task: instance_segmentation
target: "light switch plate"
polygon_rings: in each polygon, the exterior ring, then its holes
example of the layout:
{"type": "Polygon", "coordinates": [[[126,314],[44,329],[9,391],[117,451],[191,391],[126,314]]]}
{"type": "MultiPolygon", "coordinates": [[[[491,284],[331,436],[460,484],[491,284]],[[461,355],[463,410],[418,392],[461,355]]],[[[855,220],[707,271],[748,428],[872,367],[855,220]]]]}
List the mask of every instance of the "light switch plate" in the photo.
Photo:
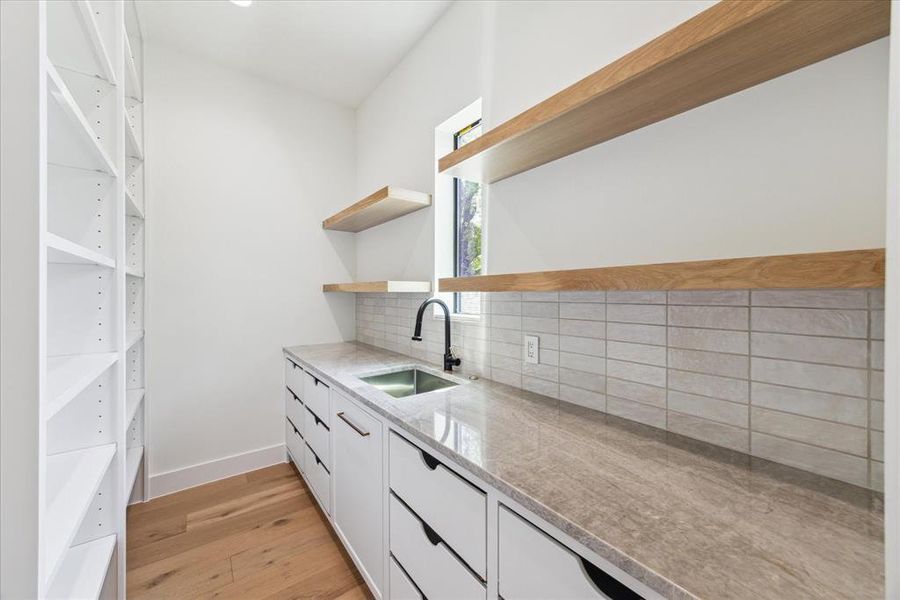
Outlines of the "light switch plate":
{"type": "Polygon", "coordinates": [[[525,362],[535,364],[539,363],[539,337],[532,335],[525,335],[525,354],[524,358],[525,362]]]}

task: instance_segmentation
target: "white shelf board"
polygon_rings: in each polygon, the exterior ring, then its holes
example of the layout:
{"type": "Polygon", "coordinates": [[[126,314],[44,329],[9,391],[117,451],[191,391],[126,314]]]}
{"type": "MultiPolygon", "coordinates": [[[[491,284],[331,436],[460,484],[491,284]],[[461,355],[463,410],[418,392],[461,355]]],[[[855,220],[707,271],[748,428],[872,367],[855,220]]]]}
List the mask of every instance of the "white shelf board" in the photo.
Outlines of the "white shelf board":
{"type": "Polygon", "coordinates": [[[66,405],[117,361],[117,353],[102,353],[100,354],[89,354],[48,357],[47,362],[47,383],[48,395],[47,418],[49,419],[66,405]]]}
{"type": "Polygon", "coordinates": [[[144,389],[142,388],[127,390],[126,393],[126,427],[130,425],[134,418],[138,408],[140,405],[144,397],[144,389]]]}
{"type": "Polygon", "coordinates": [[[125,53],[126,87],[126,94],[138,100],[142,100],[142,93],[140,77],[137,71],[137,67],[133,55],[131,45],[127,32],[123,32],[125,53]]]}
{"type": "Polygon", "coordinates": [[[93,161],[98,169],[105,171],[113,176],[117,176],[117,172],[112,161],[106,151],[97,139],[95,134],[65,83],[54,66],[48,62],[47,66],[48,82],[48,89],[55,103],[66,117],[74,131],[85,147],[92,155],[93,161]]]}
{"type": "Polygon", "coordinates": [[[102,38],[99,27],[94,17],[93,11],[88,0],[74,0],[84,30],[88,38],[96,60],[104,76],[110,84],[115,85],[116,81],[114,68],[102,38]]]}
{"type": "Polygon", "coordinates": [[[133,277],[140,278],[144,277],[144,273],[135,268],[130,266],[126,268],[126,275],[133,277]]]}
{"type": "Polygon", "coordinates": [[[102,589],[116,543],[116,535],[112,534],[89,542],[70,547],[65,556],[57,574],[52,583],[46,597],[50,599],[97,599],[102,589]]]}
{"type": "Polygon", "coordinates": [[[143,456],[144,450],[143,446],[128,448],[126,455],[126,481],[128,485],[125,496],[126,498],[130,497],[134,487],[139,469],[143,456]]]}
{"type": "Polygon", "coordinates": [[[115,260],[98,252],[91,250],[55,234],[48,232],[46,237],[47,251],[47,259],[49,263],[80,264],[94,264],[115,269],[115,260]]]}
{"type": "Polygon", "coordinates": [[[127,152],[129,156],[142,160],[143,160],[143,150],[140,142],[137,138],[134,126],[131,119],[128,115],[128,111],[124,111],[126,123],[126,128],[127,152]]]}
{"type": "Polygon", "coordinates": [[[64,557],[77,533],[81,523],[117,451],[114,443],[71,452],[47,456],[46,464],[47,484],[47,499],[45,519],[45,554],[47,581],[53,581],[64,557]]]}
{"type": "Polygon", "coordinates": [[[126,351],[132,348],[138,341],[142,339],[144,335],[144,331],[142,330],[130,330],[126,332],[126,351]]]}
{"type": "Polygon", "coordinates": [[[126,185],[126,215],[131,216],[138,217],[143,219],[144,217],[143,211],[138,207],[134,197],[126,185]]]}

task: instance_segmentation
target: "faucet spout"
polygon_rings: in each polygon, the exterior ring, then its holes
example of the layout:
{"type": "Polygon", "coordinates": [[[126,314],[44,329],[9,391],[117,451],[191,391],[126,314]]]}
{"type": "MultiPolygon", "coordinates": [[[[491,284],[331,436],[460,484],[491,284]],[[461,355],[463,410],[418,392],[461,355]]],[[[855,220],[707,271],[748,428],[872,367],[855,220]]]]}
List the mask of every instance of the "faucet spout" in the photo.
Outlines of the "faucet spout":
{"type": "Polygon", "coordinates": [[[431,298],[422,303],[419,308],[417,313],[413,335],[411,339],[414,341],[421,341],[422,320],[426,307],[430,304],[437,304],[442,308],[444,315],[444,344],[445,348],[444,357],[444,371],[452,371],[454,366],[459,366],[462,360],[453,356],[451,349],[451,337],[450,312],[448,307],[445,302],[437,298],[431,298]]]}

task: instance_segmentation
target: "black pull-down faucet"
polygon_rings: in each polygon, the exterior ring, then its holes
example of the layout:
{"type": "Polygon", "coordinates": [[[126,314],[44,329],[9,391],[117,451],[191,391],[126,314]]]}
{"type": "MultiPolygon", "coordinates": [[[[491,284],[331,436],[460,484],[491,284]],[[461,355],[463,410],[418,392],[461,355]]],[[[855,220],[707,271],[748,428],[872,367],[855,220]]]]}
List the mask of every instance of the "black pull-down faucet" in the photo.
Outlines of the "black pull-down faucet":
{"type": "Polygon", "coordinates": [[[435,298],[431,298],[422,303],[419,308],[417,313],[414,332],[412,340],[417,341],[421,341],[422,318],[425,310],[428,305],[433,303],[437,304],[443,309],[444,315],[445,343],[445,349],[443,361],[445,371],[452,371],[454,366],[459,366],[461,363],[461,359],[454,357],[451,351],[450,312],[446,303],[439,299],[435,298]]]}

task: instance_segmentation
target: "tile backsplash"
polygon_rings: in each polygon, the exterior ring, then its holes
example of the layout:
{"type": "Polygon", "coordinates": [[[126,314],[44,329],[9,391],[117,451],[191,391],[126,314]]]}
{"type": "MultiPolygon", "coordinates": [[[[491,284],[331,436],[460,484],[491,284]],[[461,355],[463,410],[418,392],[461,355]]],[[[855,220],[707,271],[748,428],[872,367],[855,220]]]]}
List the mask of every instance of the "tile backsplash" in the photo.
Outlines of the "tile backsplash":
{"type": "MultiPolygon", "coordinates": [[[[876,490],[883,490],[883,290],[757,290],[616,292],[482,293],[480,316],[453,324],[454,351],[463,359],[462,371],[565,401],[876,490]],[[540,345],[539,364],[523,362],[524,335],[537,335],[540,345]]],[[[443,322],[428,316],[423,325],[423,342],[410,341],[417,307],[429,294],[357,294],[357,339],[440,365],[443,351],[443,322]]]]}

